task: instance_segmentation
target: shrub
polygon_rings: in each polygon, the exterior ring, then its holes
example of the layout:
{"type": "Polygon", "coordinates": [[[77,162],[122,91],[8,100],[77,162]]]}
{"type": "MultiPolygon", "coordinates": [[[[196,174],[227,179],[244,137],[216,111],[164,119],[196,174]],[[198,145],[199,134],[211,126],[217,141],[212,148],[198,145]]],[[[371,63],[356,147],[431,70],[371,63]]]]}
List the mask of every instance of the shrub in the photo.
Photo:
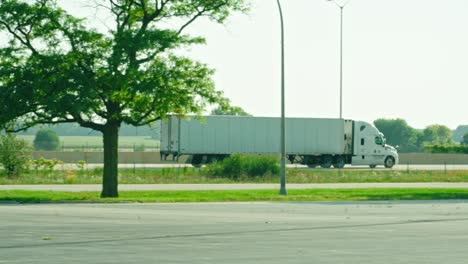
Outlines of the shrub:
{"type": "Polygon", "coordinates": [[[277,158],[272,156],[260,155],[247,155],[235,154],[221,161],[212,164],[208,164],[207,167],[208,174],[212,176],[228,177],[228,178],[237,180],[244,176],[251,177],[261,177],[269,174],[276,175],[279,173],[279,166],[277,158]]]}
{"type": "Polygon", "coordinates": [[[40,169],[49,171],[53,171],[55,167],[56,166],[64,163],[60,160],[54,159],[46,159],[42,157],[39,157],[41,158],[32,161],[32,164],[35,170],[40,170],[40,169]]]}
{"type": "Polygon", "coordinates": [[[42,129],[37,132],[33,143],[36,150],[40,150],[51,151],[58,150],[60,145],[59,138],[55,132],[55,131],[48,129],[42,129]]]}
{"type": "Polygon", "coordinates": [[[6,171],[8,177],[19,176],[23,172],[28,171],[31,158],[31,149],[25,140],[18,139],[15,135],[9,134],[5,135],[0,135],[0,163],[6,171]]]}
{"type": "Polygon", "coordinates": [[[145,150],[145,146],[144,144],[140,144],[138,145],[134,145],[134,152],[144,152],[145,150]]]}
{"type": "Polygon", "coordinates": [[[468,154],[468,145],[427,145],[424,147],[427,152],[432,153],[447,153],[464,154],[468,154]]]}
{"type": "Polygon", "coordinates": [[[85,169],[86,165],[86,161],[82,160],[78,160],[76,164],[79,169],[79,170],[83,171],[85,169]]]}

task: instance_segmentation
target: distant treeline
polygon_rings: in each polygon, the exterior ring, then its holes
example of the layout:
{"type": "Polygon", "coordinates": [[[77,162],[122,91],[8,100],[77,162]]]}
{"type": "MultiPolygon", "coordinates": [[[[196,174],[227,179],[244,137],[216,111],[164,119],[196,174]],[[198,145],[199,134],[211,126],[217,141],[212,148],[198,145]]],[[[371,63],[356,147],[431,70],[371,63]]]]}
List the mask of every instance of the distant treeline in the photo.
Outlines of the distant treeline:
{"type": "MultiPolygon", "coordinates": [[[[22,135],[35,135],[41,129],[50,129],[56,132],[58,136],[102,136],[101,132],[87,128],[81,127],[76,124],[70,124],[66,123],[64,124],[46,125],[36,126],[24,131],[17,134],[22,135]]],[[[159,120],[151,126],[147,126],[135,127],[130,125],[124,124],[121,126],[119,134],[121,136],[149,136],[154,139],[159,140],[160,136],[160,131],[159,120]]]]}
{"type": "Polygon", "coordinates": [[[412,127],[403,119],[379,119],[374,122],[375,126],[384,134],[387,139],[387,143],[395,146],[399,145],[399,152],[416,152],[449,153],[460,153],[464,151],[461,147],[457,149],[458,143],[467,144],[466,140],[468,137],[463,138],[468,131],[468,126],[460,126],[454,131],[443,125],[431,125],[421,130],[412,127]]]}

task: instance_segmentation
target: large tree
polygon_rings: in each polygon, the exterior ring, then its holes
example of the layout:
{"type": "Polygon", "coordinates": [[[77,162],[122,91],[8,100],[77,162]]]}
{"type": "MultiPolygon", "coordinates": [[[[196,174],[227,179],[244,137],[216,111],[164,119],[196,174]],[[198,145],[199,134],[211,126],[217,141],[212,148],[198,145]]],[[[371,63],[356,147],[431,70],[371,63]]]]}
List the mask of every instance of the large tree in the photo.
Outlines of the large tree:
{"type": "Polygon", "coordinates": [[[179,49],[188,45],[204,43],[203,37],[191,37],[184,32],[196,19],[205,18],[221,24],[233,12],[247,10],[245,0],[94,0],[96,8],[106,8],[113,19],[108,32],[102,32],[88,27],[85,20],[76,18],[59,7],[55,0],[0,0],[0,36],[7,36],[8,44],[0,49],[0,125],[11,131],[19,131],[38,124],[75,123],[102,132],[104,145],[104,165],[102,197],[117,197],[118,134],[121,124],[140,126],[152,123],[170,114],[200,113],[208,103],[225,103],[221,93],[215,90],[211,77],[214,72],[205,65],[180,55],[179,49]]]}

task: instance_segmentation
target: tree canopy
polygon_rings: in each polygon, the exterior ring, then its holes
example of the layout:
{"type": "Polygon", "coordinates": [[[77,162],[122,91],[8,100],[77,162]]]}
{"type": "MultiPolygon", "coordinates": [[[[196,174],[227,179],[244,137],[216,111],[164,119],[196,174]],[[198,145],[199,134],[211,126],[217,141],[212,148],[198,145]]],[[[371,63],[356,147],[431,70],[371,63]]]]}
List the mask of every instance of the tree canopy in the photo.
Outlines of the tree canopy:
{"type": "Polygon", "coordinates": [[[211,111],[211,115],[222,115],[241,116],[251,116],[251,114],[247,113],[245,110],[240,107],[236,106],[231,106],[225,107],[219,106],[217,107],[211,111]]]}
{"type": "Polygon", "coordinates": [[[463,135],[463,139],[461,143],[461,144],[466,145],[468,145],[468,133],[466,133],[463,135]]]}
{"type": "Polygon", "coordinates": [[[466,133],[468,133],[468,125],[459,125],[453,132],[453,139],[458,142],[463,142],[464,138],[463,138],[466,133]]]}
{"type": "Polygon", "coordinates": [[[104,144],[104,176],[102,197],[117,197],[117,158],[118,132],[122,123],[137,126],[149,124],[170,114],[183,115],[189,113],[199,114],[209,103],[227,104],[221,92],[216,90],[212,78],[213,70],[204,64],[180,55],[177,51],[184,47],[205,42],[204,37],[185,35],[185,29],[198,19],[205,18],[217,23],[223,23],[232,12],[245,11],[248,7],[244,0],[95,0],[96,8],[106,8],[113,19],[108,32],[104,33],[88,27],[85,20],[77,18],[60,8],[54,0],[1,0],[0,5],[0,33],[8,36],[8,46],[0,48],[0,125],[12,131],[18,131],[39,124],[73,123],[102,132],[104,144]]]}
{"type": "Polygon", "coordinates": [[[421,141],[425,144],[430,145],[449,145],[454,143],[451,130],[447,127],[443,125],[430,125],[423,130],[421,141]]]}

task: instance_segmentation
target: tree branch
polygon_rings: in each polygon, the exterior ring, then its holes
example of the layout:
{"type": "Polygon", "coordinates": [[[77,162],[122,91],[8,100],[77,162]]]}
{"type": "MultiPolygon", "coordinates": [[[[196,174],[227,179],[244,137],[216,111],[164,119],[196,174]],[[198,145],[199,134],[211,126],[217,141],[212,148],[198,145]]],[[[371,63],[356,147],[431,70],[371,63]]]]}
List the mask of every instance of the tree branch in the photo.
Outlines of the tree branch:
{"type": "Polygon", "coordinates": [[[197,10],[198,12],[189,20],[184,24],[181,27],[178,31],[179,36],[185,28],[191,24],[198,18],[201,16],[204,16],[206,12],[214,10],[220,8],[228,3],[226,1],[222,1],[220,4],[212,6],[213,7],[206,7],[201,10],[198,10],[198,7],[197,10]]]}
{"type": "Polygon", "coordinates": [[[16,31],[12,29],[9,24],[2,20],[0,20],[0,24],[4,26],[10,34],[12,34],[16,40],[17,39],[19,41],[31,51],[34,55],[39,56],[40,56],[39,52],[33,47],[31,43],[27,34],[21,30],[17,29],[24,35],[25,39],[24,39],[15,32],[16,31]]]}
{"type": "Polygon", "coordinates": [[[203,16],[204,12],[206,12],[206,9],[202,9],[204,10],[199,10],[194,16],[183,25],[182,25],[178,31],[179,36],[185,28],[195,21],[198,17],[203,16]]]}

